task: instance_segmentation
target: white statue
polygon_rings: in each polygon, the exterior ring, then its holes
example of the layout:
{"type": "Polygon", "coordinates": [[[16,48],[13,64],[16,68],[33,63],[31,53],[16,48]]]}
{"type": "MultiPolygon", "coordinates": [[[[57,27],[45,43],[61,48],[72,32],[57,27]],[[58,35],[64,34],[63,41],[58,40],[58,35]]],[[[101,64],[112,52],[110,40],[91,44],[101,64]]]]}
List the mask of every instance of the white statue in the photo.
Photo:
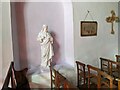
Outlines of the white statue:
{"type": "Polygon", "coordinates": [[[42,29],[39,33],[37,39],[40,43],[41,47],[41,58],[42,62],[41,60],[41,66],[44,67],[48,66],[50,63],[52,59],[53,54],[54,56],[53,48],[52,43],[53,45],[53,39],[51,35],[48,31],[48,26],[47,25],[43,25],[42,29]]]}

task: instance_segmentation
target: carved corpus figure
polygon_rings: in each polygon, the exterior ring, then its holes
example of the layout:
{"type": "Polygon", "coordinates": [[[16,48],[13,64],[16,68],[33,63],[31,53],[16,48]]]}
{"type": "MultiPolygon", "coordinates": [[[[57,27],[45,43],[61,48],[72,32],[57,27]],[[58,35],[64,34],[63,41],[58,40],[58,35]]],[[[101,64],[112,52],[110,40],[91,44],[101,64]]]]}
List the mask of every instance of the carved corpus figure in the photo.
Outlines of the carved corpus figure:
{"type": "Polygon", "coordinates": [[[37,39],[40,43],[41,47],[41,66],[45,67],[49,65],[52,59],[52,56],[54,56],[53,48],[52,43],[53,45],[53,39],[51,35],[48,31],[48,26],[47,25],[43,25],[42,29],[39,33],[37,39]]]}

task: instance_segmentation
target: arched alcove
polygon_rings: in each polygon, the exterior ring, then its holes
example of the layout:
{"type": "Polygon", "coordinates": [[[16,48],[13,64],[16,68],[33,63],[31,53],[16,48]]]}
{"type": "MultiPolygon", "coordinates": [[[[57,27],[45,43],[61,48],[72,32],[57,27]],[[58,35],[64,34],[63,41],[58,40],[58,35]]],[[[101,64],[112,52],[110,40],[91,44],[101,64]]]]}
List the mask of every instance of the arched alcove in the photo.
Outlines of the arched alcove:
{"type": "Polygon", "coordinates": [[[52,35],[54,40],[54,44],[53,45],[55,54],[53,58],[53,62],[55,62],[55,64],[61,64],[65,63],[67,64],[74,65],[74,58],[73,33],[73,28],[72,3],[70,2],[20,2],[15,2],[17,3],[12,2],[12,25],[13,40],[14,60],[16,63],[15,67],[18,69],[27,67],[32,70],[34,70],[40,66],[41,56],[40,49],[40,45],[38,41],[36,40],[37,36],[41,29],[43,24],[47,24],[48,25],[48,29],[51,34],[52,35]]]}

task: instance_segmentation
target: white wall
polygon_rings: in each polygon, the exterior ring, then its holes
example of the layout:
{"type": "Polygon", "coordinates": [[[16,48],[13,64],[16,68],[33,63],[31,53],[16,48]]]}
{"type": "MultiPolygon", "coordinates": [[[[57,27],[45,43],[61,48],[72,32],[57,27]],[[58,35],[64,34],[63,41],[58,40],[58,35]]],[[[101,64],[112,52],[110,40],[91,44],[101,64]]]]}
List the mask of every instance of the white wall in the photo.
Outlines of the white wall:
{"type": "Polygon", "coordinates": [[[0,3],[0,82],[2,79],[2,3],[0,3]]]}
{"type": "MultiPolygon", "coordinates": [[[[105,20],[110,14],[110,10],[115,10],[117,16],[118,14],[118,6],[117,2],[110,2],[112,3],[106,2],[90,2],[92,3],[86,2],[76,2],[78,3],[73,3],[74,19],[74,44],[75,60],[79,59],[80,61],[85,63],[87,64],[91,64],[97,66],[99,66],[99,59],[100,57],[104,57],[112,59],[116,59],[114,57],[114,55],[118,53],[118,23],[115,23],[114,26],[115,33],[114,35],[110,34],[111,30],[111,24],[107,23],[105,20]],[[80,34],[80,21],[84,20],[86,13],[87,15],[87,10],[89,10],[91,15],[92,15],[93,19],[98,22],[97,36],[85,37],[81,37],[80,34]]],[[[87,16],[86,20],[92,20],[92,19],[89,14],[88,17],[87,16]]]]}
{"type": "Polygon", "coordinates": [[[10,3],[11,5],[11,23],[12,31],[11,29],[12,33],[12,37],[13,49],[13,56],[15,57],[13,57],[15,69],[18,70],[20,69],[20,61],[19,63],[20,60],[19,55],[19,51],[18,40],[17,27],[16,17],[16,13],[15,10],[16,12],[15,3],[10,3]]]}
{"type": "MultiPolygon", "coordinates": [[[[66,62],[72,65],[74,64],[74,59],[79,59],[87,64],[87,63],[96,65],[96,66],[100,65],[98,64],[99,58],[100,56],[109,58],[114,59],[114,55],[118,53],[118,34],[117,36],[118,30],[117,25],[116,23],[114,27],[115,31],[115,35],[111,35],[110,33],[111,25],[107,23],[106,24],[105,18],[110,15],[110,11],[113,9],[114,10],[118,13],[117,7],[117,3],[87,3],[89,2],[83,3],[81,2],[73,3],[73,8],[74,12],[72,14],[72,6],[71,2],[66,2],[64,3],[60,2],[52,3],[48,2],[46,3],[42,2],[36,3],[25,2],[22,7],[25,26],[26,39],[27,55],[27,60],[29,67],[35,67],[39,65],[40,65],[40,47],[39,42],[35,41],[38,33],[41,29],[43,24],[47,24],[49,27],[49,32],[51,32],[54,38],[54,47],[55,53],[57,53],[54,59],[55,61],[56,59],[57,63],[62,63],[66,62]],[[87,10],[90,10],[93,17],[98,23],[98,32],[97,36],[89,37],[81,37],[80,34],[79,26],[80,22],[78,21],[84,20],[86,13],[87,15],[87,10]],[[73,28],[73,24],[74,23],[74,30],[73,28]],[[73,18],[74,18],[74,22],[73,22],[73,18]]],[[[21,64],[24,65],[24,61],[21,61],[21,64]]],[[[88,15],[88,20],[91,19],[88,15]]],[[[21,16],[21,13],[20,15],[18,11],[18,15],[21,16]]],[[[20,22],[17,26],[21,27],[19,26],[20,22]]],[[[12,25],[15,26],[15,23],[12,25]]]]}
{"type": "Polygon", "coordinates": [[[71,64],[69,65],[74,66],[74,38],[73,31],[74,33],[73,26],[73,10],[72,3],[70,2],[65,2],[63,3],[64,11],[64,22],[65,32],[64,30],[65,36],[65,42],[64,40],[65,46],[65,59],[66,63],[71,64]]]}
{"type": "MultiPolygon", "coordinates": [[[[49,2],[43,3],[45,2],[24,2],[22,3],[18,3],[12,4],[12,7],[16,6],[16,9],[12,11],[13,16],[11,16],[15,19],[12,19],[13,33],[14,33],[13,36],[14,50],[14,54],[15,62],[21,62],[19,63],[20,68],[24,68],[26,65],[26,63],[29,68],[35,68],[40,65],[41,57],[40,50],[40,44],[36,39],[38,34],[42,28],[43,23],[48,25],[49,32],[52,34],[54,41],[54,45],[53,43],[55,55],[53,58],[54,62],[59,63],[64,62],[65,60],[65,51],[64,32],[64,8],[62,2],[55,2],[53,3],[49,2]],[[25,48],[24,49],[26,49],[27,53],[26,55],[27,59],[24,57],[26,56],[21,53],[25,51],[20,47],[24,47],[23,46],[27,48],[25,48]],[[16,56],[15,53],[18,52],[18,53],[16,56]],[[18,42],[15,41],[18,40],[18,42]],[[27,62],[27,63],[24,62],[28,61],[27,62]],[[15,14],[14,12],[15,10],[15,14]],[[17,35],[19,36],[16,36],[17,35]],[[19,44],[16,44],[17,43],[19,44]],[[22,43],[24,44],[21,44],[22,43]]],[[[17,69],[19,69],[19,66],[18,68],[16,64],[15,67],[17,69]]]]}
{"type": "Polygon", "coordinates": [[[3,2],[2,5],[2,72],[3,70],[2,76],[3,74],[2,78],[5,79],[8,69],[10,65],[10,63],[13,59],[12,46],[11,30],[11,22],[10,17],[11,19],[10,12],[10,3],[8,2],[3,2]]]}
{"type": "MultiPolygon", "coordinates": [[[[119,20],[118,27],[118,54],[120,54],[120,48],[119,50],[120,44],[120,22],[119,20]]],[[[119,0],[118,7],[118,15],[120,21],[120,2],[119,0]]]]}
{"type": "Polygon", "coordinates": [[[52,35],[54,39],[54,48],[55,56],[54,60],[55,59],[57,63],[59,63],[65,59],[64,52],[64,9],[61,2],[57,3],[53,3],[49,2],[45,3],[44,2],[42,3],[26,3],[24,8],[25,8],[24,15],[25,13],[25,21],[26,31],[27,43],[27,47],[28,59],[30,64],[35,66],[40,64],[40,59],[41,61],[40,54],[41,56],[40,51],[40,45],[38,41],[36,40],[37,36],[41,29],[43,24],[47,24],[48,26],[49,31],[52,35]]]}

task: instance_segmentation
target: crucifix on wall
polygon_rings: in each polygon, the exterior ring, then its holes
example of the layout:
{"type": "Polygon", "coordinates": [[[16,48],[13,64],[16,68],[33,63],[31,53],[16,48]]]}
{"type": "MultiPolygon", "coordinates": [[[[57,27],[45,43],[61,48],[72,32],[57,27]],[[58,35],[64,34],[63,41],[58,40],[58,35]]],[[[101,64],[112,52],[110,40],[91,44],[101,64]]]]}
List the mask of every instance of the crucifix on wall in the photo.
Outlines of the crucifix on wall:
{"type": "Polygon", "coordinates": [[[106,18],[106,21],[109,23],[111,23],[111,34],[114,34],[115,33],[113,28],[114,22],[118,22],[119,21],[119,17],[117,17],[113,9],[111,12],[112,15],[106,18]]]}

